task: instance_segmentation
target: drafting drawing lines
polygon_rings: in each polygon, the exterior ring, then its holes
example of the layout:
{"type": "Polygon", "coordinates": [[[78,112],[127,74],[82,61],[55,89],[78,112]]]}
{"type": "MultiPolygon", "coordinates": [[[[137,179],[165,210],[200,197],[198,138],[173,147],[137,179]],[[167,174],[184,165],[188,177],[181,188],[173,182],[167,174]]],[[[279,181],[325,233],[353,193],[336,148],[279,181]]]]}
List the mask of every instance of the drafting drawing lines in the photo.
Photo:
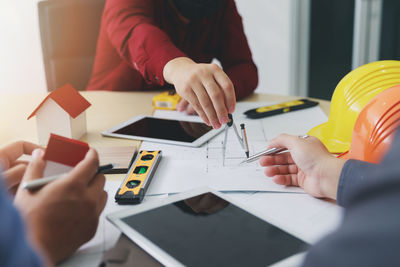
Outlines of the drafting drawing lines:
{"type": "MultiPolygon", "coordinates": [[[[222,168],[229,170],[234,170],[240,168],[239,163],[246,158],[245,153],[236,136],[233,129],[223,132],[218,136],[206,144],[206,172],[209,173],[222,168]]],[[[258,121],[247,121],[246,126],[249,142],[250,154],[263,150],[267,144],[265,130],[262,123],[258,121]]]]}

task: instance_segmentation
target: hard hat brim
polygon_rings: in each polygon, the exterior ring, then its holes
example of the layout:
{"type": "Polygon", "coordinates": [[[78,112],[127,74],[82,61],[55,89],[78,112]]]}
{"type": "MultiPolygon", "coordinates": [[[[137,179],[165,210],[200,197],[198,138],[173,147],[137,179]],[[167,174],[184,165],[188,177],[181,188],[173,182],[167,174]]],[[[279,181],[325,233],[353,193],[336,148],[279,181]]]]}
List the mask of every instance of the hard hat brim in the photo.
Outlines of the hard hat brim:
{"type": "Polygon", "coordinates": [[[333,134],[335,132],[331,128],[327,121],[326,123],[321,124],[311,129],[308,133],[308,135],[313,136],[319,139],[327,148],[330,153],[336,153],[334,154],[342,153],[349,150],[350,146],[350,142],[344,142],[336,138],[333,134]]]}

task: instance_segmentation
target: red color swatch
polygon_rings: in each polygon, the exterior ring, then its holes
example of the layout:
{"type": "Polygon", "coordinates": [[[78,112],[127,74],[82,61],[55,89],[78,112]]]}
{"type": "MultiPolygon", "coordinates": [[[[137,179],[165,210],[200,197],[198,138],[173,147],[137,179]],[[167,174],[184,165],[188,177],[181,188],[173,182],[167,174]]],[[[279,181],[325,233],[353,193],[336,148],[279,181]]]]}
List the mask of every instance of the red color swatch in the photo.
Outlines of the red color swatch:
{"type": "Polygon", "coordinates": [[[80,161],[84,159],[85,156],[89,149],[89,145],[87,143],[53,134],[51,134],[47,147],[45,152],[44,159],[59,163],[73,167],[77,165],[80,161]]]}

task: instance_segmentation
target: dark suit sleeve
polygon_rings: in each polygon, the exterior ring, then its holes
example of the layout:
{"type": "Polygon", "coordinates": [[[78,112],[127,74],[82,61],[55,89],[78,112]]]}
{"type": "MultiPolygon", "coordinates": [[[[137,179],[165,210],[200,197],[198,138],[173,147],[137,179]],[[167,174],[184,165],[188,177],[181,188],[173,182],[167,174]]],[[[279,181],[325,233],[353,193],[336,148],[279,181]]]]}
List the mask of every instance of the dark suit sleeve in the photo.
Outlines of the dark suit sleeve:
{"type": "Polygon", "coordinates": [[[341,200],[345,210],[341,227],[313,246],[309,251],[303,266],[400,266],[400,254],[397,249],[400,243],[400,166],[399,162],[400,156],[400,134],[398,130],[390,151],[379,165],[363,164],[355,161],[349,162],[349,166],[343,169],[341,180],[342,192],[341,200]],[[360,172],[352,170],[352,168],[366,168],[361,171],[363,178],[355,182],[351,180],[351,175],[360,172]]]}
{"type": "Polygon", "coordinates": [[[353,192],[358,190],[362,185],[368,182],[372,179],[378,179],[380,178],[368,175],[375,167],[376,169],[376,164],[374,164],[362,161],[354,160],[347,160],[342,170],[338,186],[337,197],[337,203],[341,206],[346,207],[349,201],[349,199],[353,194],[353,192]]]}

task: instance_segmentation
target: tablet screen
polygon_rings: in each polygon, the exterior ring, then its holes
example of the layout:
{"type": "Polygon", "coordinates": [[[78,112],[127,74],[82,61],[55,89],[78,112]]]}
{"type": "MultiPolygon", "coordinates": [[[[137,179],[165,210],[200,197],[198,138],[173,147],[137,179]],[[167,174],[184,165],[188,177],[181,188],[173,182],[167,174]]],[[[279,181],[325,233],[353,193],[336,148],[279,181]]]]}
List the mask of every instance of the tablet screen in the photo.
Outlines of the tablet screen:
{"type": "Polygon", "coordinates": [[[211,130],[212,128],[203,123],[172,120],[155,118],[150,117],[146,117],[142,119],[132,123],[112,133],[119,134],[151,138],[169,140],[174,141],[187,142],[191,143],[211,130]]]}
{"type": "Polygon", "coordinates": [[[134,229],[184,265],[192,266],[266,266],[277,262],[307,249],[308,244],[261,219],[226,201],[211,193],[207,193],[196,197],[181,201],[123,218],[122,221],[134,229]]]}

